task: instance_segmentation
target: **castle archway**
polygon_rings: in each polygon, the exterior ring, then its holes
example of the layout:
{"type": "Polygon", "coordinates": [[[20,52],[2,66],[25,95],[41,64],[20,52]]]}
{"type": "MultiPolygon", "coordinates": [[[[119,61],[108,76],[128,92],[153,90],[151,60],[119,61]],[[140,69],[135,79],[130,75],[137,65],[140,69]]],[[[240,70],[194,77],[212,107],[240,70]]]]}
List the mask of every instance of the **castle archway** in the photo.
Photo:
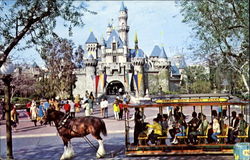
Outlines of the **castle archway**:
{"type": "Polygon", "coordinates": [[[123,84],[119,81],[118,80],[114,80],[114,81],[109,82],[106,89],[106,94],[109,95],[115,95],[119,94],[119,90],[121,87],[123,94],[125,90],[125,89],[123,84]]]}

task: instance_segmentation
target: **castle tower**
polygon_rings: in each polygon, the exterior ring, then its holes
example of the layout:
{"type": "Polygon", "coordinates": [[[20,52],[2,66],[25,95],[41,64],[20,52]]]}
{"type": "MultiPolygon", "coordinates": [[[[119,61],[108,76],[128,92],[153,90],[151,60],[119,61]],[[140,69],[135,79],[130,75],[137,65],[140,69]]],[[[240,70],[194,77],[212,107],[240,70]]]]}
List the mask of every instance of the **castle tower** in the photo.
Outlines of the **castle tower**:
{"type": "Polygon", "coordinates": [[[97,60],[95,59],[94,58],[92,54],[88,53],[86,57],[84,58],[86,78],[85,81],[86,79],[85,83],[86,81],[85,85],[87,86],[84,88],[90,92],[93,92],[94,95],[95,91],[95,81],[94,79],[96,74],[96,70],[97,60]]]}
{"type": "Polygon", "coordinates": [[[128,12],[127,7],[125,7],[123,2],[122,2],[120,10],[120,14],[118,18],[119,22],[119,30],[118,28],[119,35],[125,46],[128,46],[128,38],[129,26],[127,24],[128,15],[127,12],[127,10],[128,12]]]}
{"type": "Polygon", "coordinates": [[[159,85],[162,89],[163,92],[168,92],[169,90],[169,80],[170,74],[169,76],[170,61],[168,61],[168,58],[165,51],[163,47],[161,47],[160,53],[158,57],[158,60],[157,67],[159,70],[158,77],[159,75],[159,85]]]}
{"type": "Polygon", "coordinates": [[[106,30],[107,40],[110,36],[112,31],[112,25],[113,24],[109,23],[106,30]]]}
{"type": "Polygon", "coordinates": [[[136,89],[137,92],[135,93],[139,96],[144,96],[145,94],[144,77],[144,70],[145,58],[144,53],[141,49],[137,49],[136,52],[136,54],[134,58],[132,58],[132,63],[134,66],[134,74],[138,75],[137,76],[138,82],[137,84],[139,85],[133,85],[137,88],[136,89]],[[138,89],[137,87],[138,86],[138,89]]]}
{"type": "Polygon", "coordinates": [[[92,54],[92,55],[96,60],[98,57],[98,42],[96,38],[93,33],[94,32],[91,32],[86,42],[85,41],[86,49],[88,54],[92,54]]]}

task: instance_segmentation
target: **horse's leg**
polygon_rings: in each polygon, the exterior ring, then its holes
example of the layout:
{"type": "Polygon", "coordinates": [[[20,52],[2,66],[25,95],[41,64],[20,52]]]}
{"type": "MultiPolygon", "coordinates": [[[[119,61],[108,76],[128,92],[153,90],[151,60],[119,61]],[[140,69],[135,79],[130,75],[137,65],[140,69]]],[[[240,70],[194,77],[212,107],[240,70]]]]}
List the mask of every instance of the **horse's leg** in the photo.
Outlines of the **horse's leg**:
{"type": "Polygon", "coordinates": [[[61,160],[69,159],[70,158],[74,156],[74,153],[73,148],[69,139],[64,137],[62,137],[62,139],[64,143],[64,150],[63,154],[60,159],[61,160]]]}
{"type": "Polygon", "coordinates": [[[106,153],[104,148],[104,144],[102,138],[100,136],[100,132],[97,134],[92,134],[97,140],[99,144],[98,151],[97,149],[96,157],[99,158],[104,157],[106,153]]]}

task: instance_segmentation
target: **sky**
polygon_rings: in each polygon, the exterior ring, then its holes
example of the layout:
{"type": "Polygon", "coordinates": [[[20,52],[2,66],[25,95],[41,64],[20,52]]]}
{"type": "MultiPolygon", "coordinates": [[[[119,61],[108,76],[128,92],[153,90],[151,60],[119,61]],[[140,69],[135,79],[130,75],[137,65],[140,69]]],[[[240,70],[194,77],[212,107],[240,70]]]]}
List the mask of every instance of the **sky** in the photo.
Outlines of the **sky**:
{"type": "MultiPolygon", "coordinates": [[[[180,12],[180,8],[176,5],[175,1],[124,1],[124,5],[128,8],[128,24],[130,28],[129,35],[129,48],[134,48],[134,41],[135,33],[137,33],[139,42],[139,47],[148,55],[150,55],[155,44],[156,45],[163,46],[168,57],[171,57],[176,54],[183,54],[187,58],[189,57],[190,51],[187,50],[188,46],[192,40],[191,35],[191,28],[186,24],[181,22],[183,18],[180,12]]],[[[88,9],[97,12],[96,16],[87,12],[84,18],[85,26],[81,28],[78,27],[73,29],[73,36],[69,38],[68,29],[63,26],[63,21],[58,18],[56,31],[59,36],[70,39],[74,42],[76,46],[80,45],[84,46],[91,30],[99,41],[102,36],[106,39],[106,31],[108,23],[112,23],[116,30],[118,26],[118,19],[121,1],[87,1],[88,9]]],[[[25,61],[31,64],[35,62],[40,66],[45,65],[36,50],[31,48],[24,51],[16,51],[12,52],[15,61],[25,61]]]]}

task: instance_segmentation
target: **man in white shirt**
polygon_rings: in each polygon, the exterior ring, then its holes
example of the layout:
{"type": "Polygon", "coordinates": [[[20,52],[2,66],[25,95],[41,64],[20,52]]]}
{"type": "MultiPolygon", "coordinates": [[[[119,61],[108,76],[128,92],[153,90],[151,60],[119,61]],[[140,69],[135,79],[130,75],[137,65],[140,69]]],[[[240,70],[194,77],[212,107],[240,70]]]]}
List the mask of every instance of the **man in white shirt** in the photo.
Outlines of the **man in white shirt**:
{"type": "Polygon", "coordinates": [[[100,104],[101,110],[101,115],[103,118],[107,117],[108,119],[108,102],[106,98],[103,98],[100,104]]]}

